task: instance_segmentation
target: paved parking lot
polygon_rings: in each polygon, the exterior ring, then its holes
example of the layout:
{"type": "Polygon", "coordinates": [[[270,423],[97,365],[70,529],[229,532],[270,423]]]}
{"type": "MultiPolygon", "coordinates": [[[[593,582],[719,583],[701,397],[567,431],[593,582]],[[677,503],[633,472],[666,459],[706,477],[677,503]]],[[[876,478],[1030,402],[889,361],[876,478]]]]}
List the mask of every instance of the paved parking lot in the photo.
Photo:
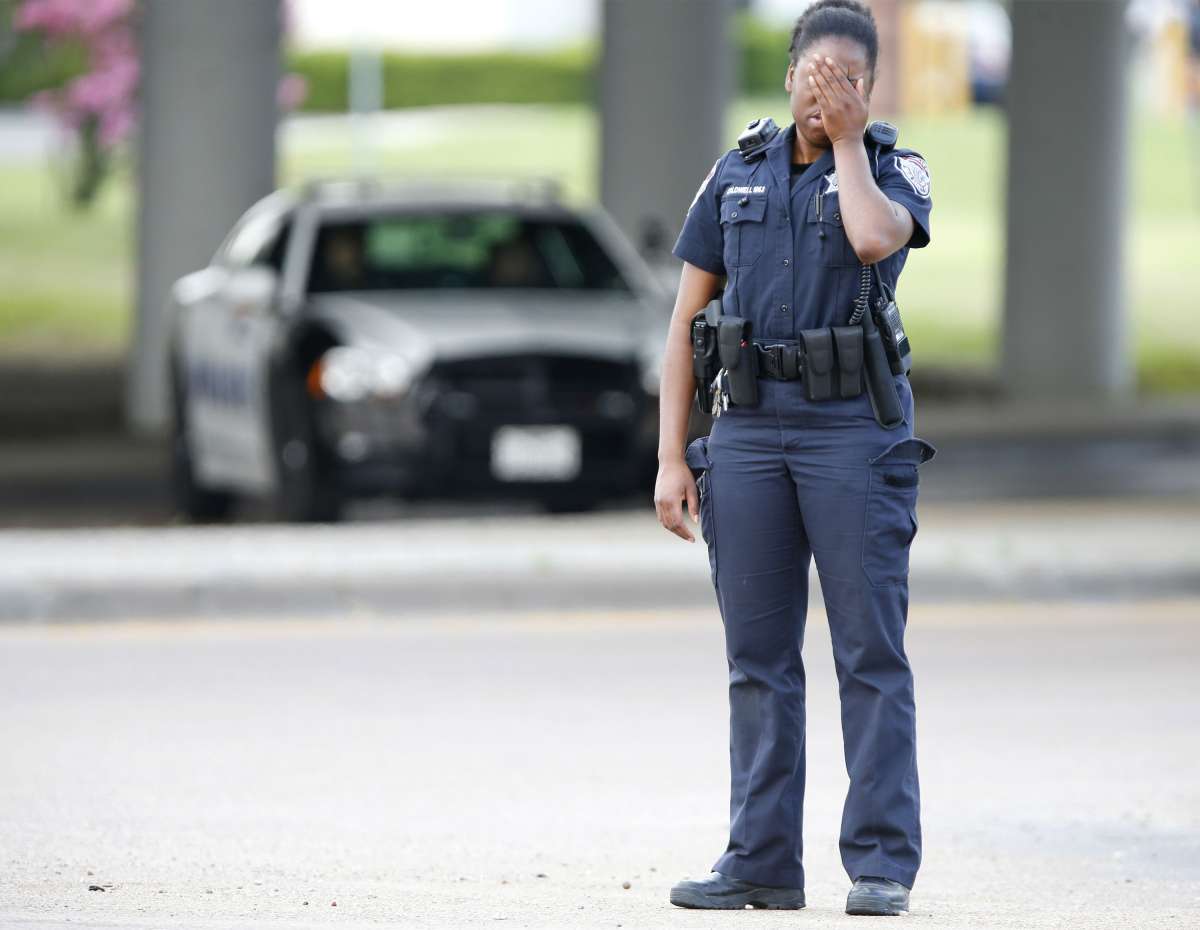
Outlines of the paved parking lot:
{"type": "MultiPolygon", "coordinates": [[[[653,610],[575,611],[225,622],[194,621],[0,626],[0,865],[0,925],[37,928],[322,926],[479,927],[728,927],[735,921],[821,927],[854,921],[841,913],[847,882],[837,858],[836,835],[844,787],[834,679],[824,616],[814,607],[806,640],[810,695],[806,851],[809,907],[805,912],[737,915],[682,911],[667,904],[668,886],[680,877],[705,875],[725,842],[728,773],[724,659],[719,618],[712,607],[653,610]]],[[[945,928],[1180,928],[1200,926],[1200,699],[1194,677],[1200,655],[1200,601],[913,603],[908,641],[917,681],[925,856],[908,921],[945,928]]]]}

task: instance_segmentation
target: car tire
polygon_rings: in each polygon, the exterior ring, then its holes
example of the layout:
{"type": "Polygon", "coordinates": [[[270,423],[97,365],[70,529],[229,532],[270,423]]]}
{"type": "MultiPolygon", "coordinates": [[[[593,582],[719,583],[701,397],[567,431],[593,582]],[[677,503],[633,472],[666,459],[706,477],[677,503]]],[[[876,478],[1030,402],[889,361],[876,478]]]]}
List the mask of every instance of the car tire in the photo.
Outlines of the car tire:
{"type": "Polygon", "coordinates": [[[172,389],[172,412],[170,462],[170,481],[171,499],[175,513],[192,523],[214,523],[228,520],[236,505],[237,499],[234,493],[203,488],[197,481],[186,426],[186,405],[182,388],[176,376],[172,389]]]}
{"type": "Polygon", "coordinates": [[[552,514],[566,514],[590,512],[597,509],[602,499],[594,495],[580,492],[566,493],[552,494],[542,499],[541,503],[545,512],[552,514]]]}
{"type": "Polygon", "coordinates": [[[276,380],[272,403],[273,452],[277,478],[275,513],[284,522],[311,523],[340,521],[344,514],[344,499],[336,484],[336,474],[328,460],[328,453],[318,442],[309,401],[301,385],[285,378],[276,380]]]}

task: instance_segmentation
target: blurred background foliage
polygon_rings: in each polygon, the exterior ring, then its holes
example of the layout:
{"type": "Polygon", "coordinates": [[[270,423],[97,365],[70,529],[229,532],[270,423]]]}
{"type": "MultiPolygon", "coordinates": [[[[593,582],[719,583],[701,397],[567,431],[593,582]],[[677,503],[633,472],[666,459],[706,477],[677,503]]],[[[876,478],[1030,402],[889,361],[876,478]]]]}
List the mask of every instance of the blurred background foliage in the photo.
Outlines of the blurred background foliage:
{"type": "MultiPolygon", "coordinates": [[[[38,91],[60,86],[83,72],[87,63],[85,50],[77,47],[48,47],[36,35],[15,33],[6,29],[0,30],[0,105],[21,105],[32,95],[38,91]]],[[[11,21],[13,3],[0,0],[0,22],[7,23],[11,21]]]]}
{"type": "MultiPolygon", "coordinates": [[[[567,48],[544,51],[517,52],[423,53],[390,50],[383,53],[384,106],[389,109],[463,103],[587,103],[593,100],[595,64],[598,50],[594,42],[567,48]]],[[[36,91],[58,86],[82,72],[87,62],[78,49],[45,46],[32,35],[14,35],[8,51],[0,50],[0,104],[21,104],[36,91]]],[[[781,83],[781,63],[785,65],[790,30],[769,25],[744,12],[736,19],[741,58],[740,90],[744,94],[766,94],[781,83]]],[[[305,78],[308,94],[299,109],[310,112],[342,112],[348,108],[349,50],[292,50],[286,54],[286,69],[305,78]]],[[[0,17],[4,16],[12,0],[0,0],[0,17]]]]}
{"type": "MultiPolygon", "coordinates": [[[[371,167],[383,173],[501,174],[555,176],[575,203],[597,200],[598,126],[593,104],[596,47],[582,45],[553,51],[430,54],[384,53],[384,107],[404,112],[374,115],[371,167]]],[[[65,208],[60,185],[43,164],[0,162],[0,354],[118,353],[123,351],[132,314],[132,178],[129,152],[124,151],[90,212],[76,215],[65,208]]],[[[921,151],[932,168],[934,204],[932,248],[911,252],[899,295],[921,364],[984,371],[997,363],[997,326],[1003,306],[1005,115],[997,106],[974,106],[947,112],[912,112],[896,117],[903,144],[921,151]]],[[[1178,288],[1182,270],[1193,267],[1200,242],[1194,149],[1186,117],[1133,109],[1132,116],[1127,283],[1141,388],[1154,392],[1200,390],[1200,330],[1178,288]]],[[[771,114],[782,126],[791,120],[782,86],[789,32],[742,14],[737,21],[741,55],[740,95],[728,114],[728,140],[752,117],[771,114]]],[[[280,135],[281,183],[350,172],[360,166],[344,121],[332,118],[285,126],[280,135]]],[[[18,102],[42,86],[53,86],[82,65],[67,49],[47,50],[23,36],[0,41],[0,101],[18,102]]],[[[302,111],[332,114],[346,109],[348,51],[292,51],[285,66],[308,82],[302,111]]]]}

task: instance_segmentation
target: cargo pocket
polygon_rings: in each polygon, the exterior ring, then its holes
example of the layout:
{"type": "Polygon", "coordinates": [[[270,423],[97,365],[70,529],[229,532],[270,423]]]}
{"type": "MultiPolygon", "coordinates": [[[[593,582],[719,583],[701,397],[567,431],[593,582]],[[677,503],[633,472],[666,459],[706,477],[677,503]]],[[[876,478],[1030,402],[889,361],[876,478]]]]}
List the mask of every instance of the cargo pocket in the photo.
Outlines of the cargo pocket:
{"type": "Polygon", "coordinates": [[[701,535],[707,547],[712,582],[715,589],[717,582],[717,550],[711,492],[710,472],[712,464],[708,454],[708,435],[694,440],[689,444],[685,453],[685,462],[689,467],[697,484],[701,535]]]}
{"type": "Polygon", "coordinates": [[[766,195],[751,196],[730,196],[720,202],[720,221],[723,228],[724,240],[723,256],[726,267],[744,267],[752,265],[757,261],[763,251],[765,236],[766,195]]]}
{"type": "Polygon", "coordinates": [[[916,512],[919,478],[919,465],[933,458],[937,449],[923,439],[913,437],[895,441],[879,454],[868,460],[868,484],[866,497],[862,547],[862,567],[869,582],[876,587],[904,582],[908,577],[910,547],[919,527],[916,512]]]}

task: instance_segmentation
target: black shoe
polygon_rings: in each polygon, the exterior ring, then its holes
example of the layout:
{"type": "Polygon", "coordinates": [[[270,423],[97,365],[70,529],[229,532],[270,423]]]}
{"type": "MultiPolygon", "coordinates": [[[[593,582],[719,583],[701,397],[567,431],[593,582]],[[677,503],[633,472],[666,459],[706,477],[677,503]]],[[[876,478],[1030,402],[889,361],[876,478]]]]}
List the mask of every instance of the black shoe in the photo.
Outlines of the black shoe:
{"type": "Polygon", "coordinates": [[[868,876],[861,876],[855,880],[847,899],[846,913],[852,915],[894,916],[907,913],[909,905],[909,888],[898,882],[884,878],[868,876]]]}
{"type": "Polygon", "coordinates": [[[708,879],[678,882],[671,890],[670,899],[672,904],[686,908],[711,909],[744,909],[747,905],[761,909],[799,909],[805,906],[804,889],[764,886],[745,881],[713,871],[708,879]]]}

